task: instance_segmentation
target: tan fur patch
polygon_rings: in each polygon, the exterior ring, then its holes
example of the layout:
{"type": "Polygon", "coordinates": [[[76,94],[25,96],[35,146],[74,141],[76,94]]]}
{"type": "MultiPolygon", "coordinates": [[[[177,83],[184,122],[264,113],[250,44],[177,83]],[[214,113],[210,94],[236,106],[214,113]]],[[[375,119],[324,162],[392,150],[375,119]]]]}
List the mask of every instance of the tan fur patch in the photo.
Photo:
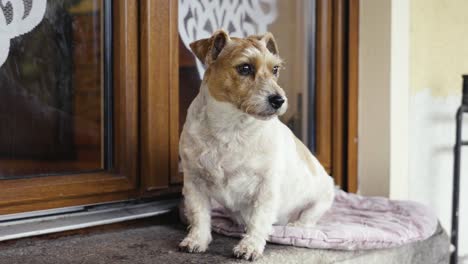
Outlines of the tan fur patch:
{"type": "MultiPolygon", "coordinates": [[[[207,84],[211,95],[218,101],[229,102],[246,113],[258,115],[263,115],[260,105],[263,101],[267,102],[268,95],[278,94],[285,96],[284,90],[277,83],[278,75],[273,74],[273,68],[276,66],[281,66],[283,62],[278,55],[270,52],[267,47],[267,43],[263,42],[258,36],[253,36],[246,38],[230,38],[220,53],[217,59],[208,63],[208,67],[205,73],[204,80],[207,84]],[[238,66],[246,63],[251,64],[254,69],[254,73],[250,76],[243,76],[238,73],[238,66]]],[[[199,44],[194,47],[205,51],[206,45],[199,44]]]]}
{"type": "Polygon", "coordinates": [[[307,165],[309,169],[312,173],[312,175],[319,175],[319,171],[318,173],[316,166],[314,164],[314,162],[312,154],[311,154],[309,149],[305,146],[303,142],[299,140],[296,136],[293,136],[296,144],[296,149],[299,156],[307,165]]]}

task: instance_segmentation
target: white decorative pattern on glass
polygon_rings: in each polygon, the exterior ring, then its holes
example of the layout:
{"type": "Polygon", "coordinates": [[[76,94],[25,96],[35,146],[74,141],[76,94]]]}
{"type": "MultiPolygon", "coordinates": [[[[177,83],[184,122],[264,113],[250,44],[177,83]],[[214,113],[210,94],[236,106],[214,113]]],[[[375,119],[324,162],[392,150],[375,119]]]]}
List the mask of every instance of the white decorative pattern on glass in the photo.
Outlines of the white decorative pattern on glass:
{"type": "MultiPolygon", "coordinates": [[[[243,37],[254,34],[263,33],[267,31],[267,26],[276,20],[277,16],[277,0],[179,0],[179,10],[178,27],[180,36],[185,46],[189,49],[189,44],[194,41],[203,38],[208,38],[216,30],[221,28],[228,31],[232,36],[243,37]]],[[[201,78],[203,77],[204,69],[202,64],[197,59],[197,67],[201,78]]]]}
{"type": "Polygon", "coordinates": [[[10,45],[10,41],[11,39],[24,34],[34,29],[42,20],[46,10],[47,0],[0,0],[0,68],[4,63],[8,56],[10,45]]]}

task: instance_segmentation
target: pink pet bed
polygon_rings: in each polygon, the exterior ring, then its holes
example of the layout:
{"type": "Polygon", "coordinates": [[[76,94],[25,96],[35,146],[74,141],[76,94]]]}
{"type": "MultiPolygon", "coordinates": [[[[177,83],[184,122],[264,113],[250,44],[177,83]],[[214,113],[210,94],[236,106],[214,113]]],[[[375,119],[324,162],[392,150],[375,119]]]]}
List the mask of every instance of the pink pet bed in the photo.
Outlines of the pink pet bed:
{"type": "MultiPolygon", "coordinates": [[[[280,244],[311,248],[350,250],[360,250],[386,248],[399,246],[408,243],[428,239],[436,230],[438,221],[435,215],[426,207],[415,202],[407,201],[395,201],[380,197],[366,197],[337,190],[333,206],[321,219],[314,228],[305,228],[275,225],[273,232],[268,238],[268,242],[280,244]]],[[[244,232],[244,228],[233,221],[222,207],[215,207],[212,211],[212,229],[216,232],[228,236],[241,237],[244,232]]],[[[185,215],[181,214],[183,222],[186,222],[185,215]]]]}

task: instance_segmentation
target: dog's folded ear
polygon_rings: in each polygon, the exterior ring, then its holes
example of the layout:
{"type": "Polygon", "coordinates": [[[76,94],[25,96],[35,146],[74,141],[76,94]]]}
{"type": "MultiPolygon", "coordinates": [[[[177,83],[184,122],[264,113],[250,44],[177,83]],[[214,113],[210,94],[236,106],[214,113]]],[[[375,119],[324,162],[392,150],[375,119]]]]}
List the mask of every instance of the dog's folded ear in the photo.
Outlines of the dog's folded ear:
{"type": "Polygon", "coordinates": [[[199,40],[191,43],[190,47],[198,59],[206,65],[213,61],[217,59],[222,50],[230,40],[228,33],[223,30],[218,30],[213,33],[212,37],[204,39],[199,40]]]}
{"type": "Polygon", "coordinates": [[[269,51],[273,54],[275,55],[279,55],[278,47],[275,39],[272,33],[270,32],[268,32],[263,35],[253,35],[249,37],[252,38],[253,38],[258,40],[264,43],[269,51]]]}

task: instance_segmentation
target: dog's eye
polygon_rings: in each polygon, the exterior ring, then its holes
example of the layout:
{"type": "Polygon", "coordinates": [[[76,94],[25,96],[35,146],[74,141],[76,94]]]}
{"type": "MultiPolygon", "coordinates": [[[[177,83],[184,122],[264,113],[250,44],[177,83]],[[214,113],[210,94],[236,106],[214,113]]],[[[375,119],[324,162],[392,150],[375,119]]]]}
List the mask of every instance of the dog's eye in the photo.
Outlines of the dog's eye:
{"type": "Polygon", "coordinates": [[[238,66],[237,65],[237,70],[240,75],[247,76],[253,74],[254,70],[252,65],[245,63],[247,64],[242,64],[238,66]]]}
{"type": "Polygon", "coordinates": [[[278,75],[279,67],[280,66],[274,66],[272,71],[274,75],[278,75]]]}

